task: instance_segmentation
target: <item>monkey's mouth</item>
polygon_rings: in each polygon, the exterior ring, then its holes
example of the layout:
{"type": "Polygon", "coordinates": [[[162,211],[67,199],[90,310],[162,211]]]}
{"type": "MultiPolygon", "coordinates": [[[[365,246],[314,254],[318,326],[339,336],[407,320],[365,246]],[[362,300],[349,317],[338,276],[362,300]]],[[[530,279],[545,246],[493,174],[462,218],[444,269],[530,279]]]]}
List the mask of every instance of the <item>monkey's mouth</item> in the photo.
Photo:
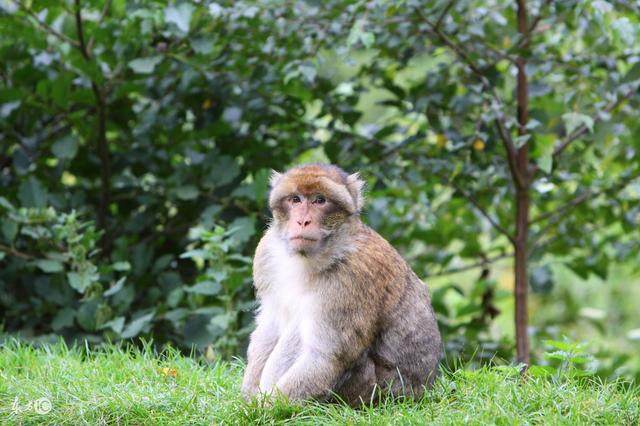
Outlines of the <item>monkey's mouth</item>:
{"type": "Polygon", "coordinates": [[[318,239],[310,237],[304,236],[295,236],[290,238],[290,241],[303,241],[314,242],[318,241],[318,239]]]}

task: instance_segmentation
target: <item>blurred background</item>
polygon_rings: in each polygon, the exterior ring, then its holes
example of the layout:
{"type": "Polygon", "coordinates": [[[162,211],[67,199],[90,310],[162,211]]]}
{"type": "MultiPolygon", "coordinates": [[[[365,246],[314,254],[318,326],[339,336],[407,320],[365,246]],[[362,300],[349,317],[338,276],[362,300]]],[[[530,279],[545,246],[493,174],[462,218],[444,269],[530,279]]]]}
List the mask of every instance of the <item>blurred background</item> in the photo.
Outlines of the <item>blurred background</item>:
{"type": "Polygon", "coordinates": [[[335,1],[248,1],[0,0],[0,334],[32,341],[104,342],[149,339],[221,360],[243,355],[255,308],[251,276],[251,255],[268,222],[268,173],[305,162],[333,162],[367,180],[367,206],[362,218],[396,247],[430,287],[450,365],[512,362],[515,358],[514,254],[524,240],[524,265],[532,361],[542,366],[570,360],[583,369],[608,377],[640,378],[640,95],[640,3],[624,1],[335,1]]]}

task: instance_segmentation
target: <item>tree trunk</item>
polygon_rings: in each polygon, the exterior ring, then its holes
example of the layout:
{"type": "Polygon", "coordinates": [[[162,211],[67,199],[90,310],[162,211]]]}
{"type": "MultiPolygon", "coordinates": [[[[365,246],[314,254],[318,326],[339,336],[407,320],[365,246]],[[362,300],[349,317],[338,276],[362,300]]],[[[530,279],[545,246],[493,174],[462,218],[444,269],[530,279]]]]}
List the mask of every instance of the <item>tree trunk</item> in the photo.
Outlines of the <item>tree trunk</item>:
{"type": "MultiPolygon", "coordinates": [[[[516,182],[516,233],[514,241],[515,259],[514,271],[515,277],[515,324],[516,346],[516,358],[518,362],[529,365],[528,311],[527,306],[528,280],[527,249],[529,226],[530,190],[529,155],[529,145],[527,140],[517,151],[516,169],[522,178],[520,183],[516,182]]],[[[526,72],[526,60],[524,56],[519,56],[516,61],[517,67],[517,106],[518,132],[519,136],[526,136],[529,107],[528,100],[528,82],[526,72]]],[[[528,40],[529,35],[526,0],[518,0],[517,14],[518,18],[518,30],[523,40],[528,40]]],[[[523,50],[528,49],[528,41],[523,46],[523,50]]]]}
{"type": "Polygon", "coordinates": [[[514,243],[515,256],[515,324],[516,346],[516,358],[517,362],[529,365],[529,354],[528,321],[527,299],[528,289],[527,271],[528,271],[527,259],[528,253],[527,249],[529,210],[529,202],[530,202],[528,189],[517,189],[516,202],[516,235],[514,243]]]}

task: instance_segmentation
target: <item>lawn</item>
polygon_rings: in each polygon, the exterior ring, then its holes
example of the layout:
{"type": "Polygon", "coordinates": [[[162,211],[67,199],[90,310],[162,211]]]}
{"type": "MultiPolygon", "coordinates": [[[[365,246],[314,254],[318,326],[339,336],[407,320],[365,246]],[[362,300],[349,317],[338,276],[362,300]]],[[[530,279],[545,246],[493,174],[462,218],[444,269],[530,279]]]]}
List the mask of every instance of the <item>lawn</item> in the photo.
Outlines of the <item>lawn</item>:
{"type": "Polygon", "coordinates": [[[61,344],[36,348],[9,340],[0,350],[0,419],[10,424],[220,424],[280,423],[337,424],[524,424],[532,423],[565,424],[597,423],[602,424],[638,424],[640,420],[640,389],[620,382],[608,384],[593,378],[578,378],[559,375],[521,378],[515,367],[486,368],[474,371],[460,370],[443,374],[432,391],[428,392],[422,400],[413,402],[384,402],[376,408],[367,407],[355,410],[338,404],[319,404],[293,405],[278,401],[267,408],[256,402],[246,404],[238,394],[243,364],[239,362],[211,364],[168,350],[158,354],[148,347],[143,349],[128,349],[112,346],[90,351],[84,348],[68,348],[61,344]]]}

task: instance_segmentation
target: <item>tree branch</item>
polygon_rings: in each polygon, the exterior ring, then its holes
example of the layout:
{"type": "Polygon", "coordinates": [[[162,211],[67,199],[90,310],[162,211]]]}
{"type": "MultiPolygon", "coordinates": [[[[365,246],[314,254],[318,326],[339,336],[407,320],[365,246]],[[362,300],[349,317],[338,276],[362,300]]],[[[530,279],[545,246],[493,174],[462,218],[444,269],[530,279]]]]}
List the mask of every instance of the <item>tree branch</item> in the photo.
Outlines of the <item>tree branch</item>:
{"type": "Polygon", "coordinates": [[[26,8],[20,1],[16,0],[11,0],[19,9],[27,13],[38,25],[40,27],[47,32],[62,41],[67,42],[76,47],[80,47],[78,41],[71,38],[60,32],[59,32],[44,22],[40,20],[36,13],[30,9],[26,8]]]}
{"type": "Polygon", "coordinates": [[[452,180],[447,180],[447,183],[454,187],[454,189],[462,194],[490,223],[495,229],[504,235],[508,238],[510,242],[514,243],[514,237],[495,219],[483,208],[474,196],[466,191],[458,185],[452,180]]]}
{"type": "MultiPolygon", "coordinates": [[[[97,26],[99,27],[101,23],[102,23],[108,12],[111,4],[111,0],[106,0],[104,4],[104,6],[100,16],[97,22],[97,26]]],[[[95,36],[93,35],[92,35],[89,40],[88,44],[87,45],[87,49],[88,51],[92,51],[93,45],[95,40],[95,36]]]]}
{"type": "Polygon", "coordinates": [[[539,243],[540,239],[551,229],[561,221],[566,218],[566,213],[581,204],[604,194],[610,194],[620,192],[633,181],[640,177],[640,168],[614,184],[596,191],[587,191],[576,197],[567,203],[550,212],[541,215],[531,221],[530,224],[538,223],[545,220],[550,219],[546,226],[536,233],[536,237],[532,244],[534,246],[539,243]]]}
{"type": "Polygon", "coordinates": [[[439,29],[443,21],[449,12],[452,7],[457,3],[457,0],[450,0],[441,13],[436,21],[435,26],[436,29],[439,29]]]}
{"type": "Polygon", "coordinates": [[[516,162],[517,158],[517,154],[515,146],[508,130],[506,129],[504,121],[501,119],[497,118],[495,122],[499,134],[507,155],[507,162],[512,176],[515,182],[517,187],[522,188],[525,184],[524,179],[519,172],[516,162]]]}
{"type": "Polygon", "coordinates": [[[76,30],[78,38],[79,44],[79,49],[84,58],[88,61],[90,59],[90,55],[85,43],[84,36],[83,24],[81,14],[81,5],[80,0],[75,0],[75,14],[76,30]]]}
{"type": "Polygon", "coordinates": [[[508,258],[513,256],[513,253],[497,255],[493,257],[485,258],[478,262],[458,267],[456,267],[424,275],[423,278],[428,278],[442,276],[450,275],[474,269],[481,267],[484,267],[489,264],[502,259],[508,258]]]}
{"type": "Polygon", "coordinates": [[[533,219],[529,223],[529,225],[532,225],[558,215],[563,212],[577,206],[591,198],[595,197],[601,193],[592,193],[588,191],[570,201],[570,202],[563,205],[554,210],[541,215],[533,219]]]}
{"type": "Polygon", "coordinates": [[[436,36],[460,58],[480,81],[485,91],[489,93],[500,107],[500,112],[496,118],[496,124],[507,154],[507,159],[511,175],[517,187],[524,187],[526,183],[524,177],[521,172],[516,166],[516,161],[517,155],[515,145],[506,127],[503,114],[504,108],[502,101],[482,71],[461,46],[453,41],[425,16],[419,8],[418,10],[422,18],[430,28],[431,32],[436,36]]]}
{"type": "MultiPolygon", "coordinates": [[[[560,144],[560,145],[555,148],[553,154],[553,159],[561,155],[564,150],[574,141],[586,133],[590,129],[585,125],[583,124],[565,137],[560,144]]],[[[614,101],[610,102],[601,112],[610,112],[635,94],[637,90],[631,90],[624,95],[619,97],[614,101]]],[[[596,115],[593,119],[594,124],[602,120],[601,115],[596,115]]]]}
{"type": "Polygon", "coordinates": [[[13,248],[0,243],[0,251],[1,251],[13,256],[18,257],[29,260],[34,258],[35,257],[31,255],[20,251],[13,248]]]}
{"type": "Polygon", "coordinates": [[[519,49],[523,47],[529,43],[532,36],[536,31],[537,27],[543,16],[542,9],[548,6],[551,2],[551,0],[545,0],[544,4],[541,6],[540,11],[536,17],[532,19],[531,23],[528,27],[528,29],[525,34],[522,34],[519,40],[515,44],[515,50],[519,49]]]}

